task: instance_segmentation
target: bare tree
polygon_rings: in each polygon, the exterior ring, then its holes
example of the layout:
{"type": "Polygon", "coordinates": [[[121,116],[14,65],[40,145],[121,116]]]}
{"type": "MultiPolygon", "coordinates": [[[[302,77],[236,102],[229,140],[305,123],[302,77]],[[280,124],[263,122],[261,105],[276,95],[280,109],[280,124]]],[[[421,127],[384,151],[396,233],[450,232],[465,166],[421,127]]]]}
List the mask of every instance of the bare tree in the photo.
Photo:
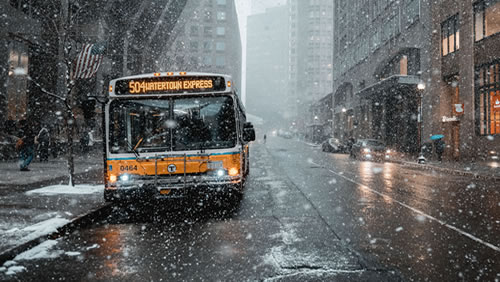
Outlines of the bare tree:
{"type": "Polygon", "coordinates": [[[70,180],[70,185],[74,186],[75,182],[74,171],[74,145],[73,139],[75,132],[75,113],[74,111],[76,96],[74,89],[76,84],[76,79],[72,78],[71,73],[72,67],[76,57],[76,53],[74,50],[77,44],[74,35],[76,31],[75,29],[81,14],[88,7],[88,3],[81,4],[78,0],[53,0],[55,1],[46,2],[44,6],[39,7],[38,16],[44,23],[45,33],[54,35],[53,41],[58,43],[55,55],[57,59],[57,84],[55,93],[47,89],[34,79],[29,78],[33,84],[37,86],[41,92],[60,101],[63,105],[67,138],[66,146],[67,160],[67,164],[70,180]]]}

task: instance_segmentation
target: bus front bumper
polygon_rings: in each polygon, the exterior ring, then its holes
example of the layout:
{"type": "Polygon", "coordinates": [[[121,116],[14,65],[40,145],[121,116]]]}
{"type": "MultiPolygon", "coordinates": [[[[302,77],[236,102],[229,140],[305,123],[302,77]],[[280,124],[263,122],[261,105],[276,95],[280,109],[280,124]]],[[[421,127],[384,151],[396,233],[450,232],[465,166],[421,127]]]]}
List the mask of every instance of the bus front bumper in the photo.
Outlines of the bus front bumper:
{"type": "Polygon", "coordinates": [[[189,182],[177,182],[157,180],[153,180],[135,181],[129,184],[119,183],[115,186],[109,186],[105,188],[104,195],[106,201],[111,201],[115,202],[157,199],[173,199],[194,198],[211,194],[242,193],[242,182],[240,177],[233,177],[233,179],[221,181],[189,182]]]}

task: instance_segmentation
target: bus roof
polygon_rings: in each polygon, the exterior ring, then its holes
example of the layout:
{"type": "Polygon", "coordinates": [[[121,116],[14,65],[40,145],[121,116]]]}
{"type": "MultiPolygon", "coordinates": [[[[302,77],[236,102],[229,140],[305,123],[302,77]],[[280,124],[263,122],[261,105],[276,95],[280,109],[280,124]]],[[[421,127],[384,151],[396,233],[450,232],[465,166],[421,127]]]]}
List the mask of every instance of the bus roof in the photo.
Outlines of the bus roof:
{"type": "Polygon", "coordinates": [[[119,80],[133,79],[142,78],[158,77],[173,76],[220,76],[231,79],[231,75],[217,73],[195,72],[158,72],[156,73],[149,73],[134,75],[129,76],[121,77],[111,80],[111,82],[119,80]]]}

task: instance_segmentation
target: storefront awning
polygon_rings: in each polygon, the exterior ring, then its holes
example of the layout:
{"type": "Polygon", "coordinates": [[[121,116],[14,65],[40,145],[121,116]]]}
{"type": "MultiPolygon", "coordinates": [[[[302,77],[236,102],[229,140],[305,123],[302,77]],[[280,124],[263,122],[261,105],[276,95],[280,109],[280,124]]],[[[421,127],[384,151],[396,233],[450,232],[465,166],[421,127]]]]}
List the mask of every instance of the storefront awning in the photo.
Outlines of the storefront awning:
{"type": "Polygon", "coordinates": [[[379,96],[387,95],[391,93],[396,93],[390,90],[396,90],[403,89],[409,87],[416,87],[421,81],[420,76],[410,75],[406,76],[400,75],[395,75],[371,85],[359,91],[357,95],[362,98],[369,99],[379,96]]]}

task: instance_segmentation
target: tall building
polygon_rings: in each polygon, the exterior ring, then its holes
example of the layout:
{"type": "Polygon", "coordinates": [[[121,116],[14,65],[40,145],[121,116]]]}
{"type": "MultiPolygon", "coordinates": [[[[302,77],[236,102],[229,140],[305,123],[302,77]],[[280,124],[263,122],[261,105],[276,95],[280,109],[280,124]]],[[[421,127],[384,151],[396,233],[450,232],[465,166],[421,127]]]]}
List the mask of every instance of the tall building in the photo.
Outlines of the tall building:
{"type": "Polygon", "coordinates": [[[500,5],[498,0],[435,1],[415,0],[387,1],[371,1],[357,0],[351,1],[335,0],[334,61],[334,135],[340,138],[375,138],[383,140],[390,146],[404,152],[417,153],[422,145],[432,145],[430,137],[442,133],[446,144],[445,157],[449,159],[484,159],[499,153],[500,145],[500,106],[496,108],[496,101],[500,99],[498,68],[500,57],[499,45],[500,41],[499,15],[500,5]]]}
{"type": "Polygon", "coordinates": [[[371,137],[385,140],[389,146],[394,146],[403,151],[418,151],[418,99],[420,92],[417,88],[419,82],[430,79],[430,73],[421,71],[430,69],[430,54],[425,51],[430,49],[430,42],[426,25],[430,18],[428,1],[411,0],[397,1],[372,1],[356,0],[348,2],[336,0],[334,10],[335,30],[334,63],[334,135],[344,140],[351,138],[371,137]]]}
{"type": "Polygon", "coordinates": [[[282,6],[286,5],[287,0],[251,0],[251,14],[256,14],[265,13],[266,9],[278,6],[282,6]]]}
{"type": "Polygon", "coordinates": [[[498,159],[500,152],[500,48],[500,0],[474,0],[456,1],[444,0],[432,6],[432,30],[439,31],[428,33],[432,44],[431,55],[431,80],[427,82],[429,91],[424,99],[424,110],[428,111],[426,116],[424,112],[424,123],[428,124],[427,129],[423,134],[427,139],[430,134],[439,133],[445,134],[445,140],[448,145],[446,153],[449,159],[457,159],[461,158],[473,160],[490,159],[498,159]]]}
{"type": "Polygon", "coordinates": [[[333,61],[332,57],[333,43],[333,4],[331,0],[315,0],[311,1],[293,0],[289,0],[288,4],[289,10],[289,22],[290,26],[289,33],[289,87],[290,95],[287,103],[290,110],[290,117],[291,121],[303,130],[305,130],[307,113],[309,105],[328,94],[332,91],[332,68],[333,61]]]}
{"type": "Polygon", "coordinates": [[[32,13],[24,7],[21,2],[16,2],[2,1],[0,4],[0,13],[5,16],[0,27],[0,132],[4,127],[4,122],[9,121],[5,126],[5,130],[14,131],[12,128],[15,123],[26,118],[28,113],[28,98],[29,94],[28,75],[28,71],[31,66],[31,59],[33,56],[33,49],[29,47],[40,43],[39,39],[41,32],[38,21],[34,18],[32,13]]]}
{"type": "Polygon", "coordinates": [[[185,8],[181,15],[173,32],[176,39],[171,46],[166,51],[160,61],[159,66],[162,70],[168,71],[208,72],[228,74],[232,76],[238,90],[241,86],[241,58],[242,48],[237,15],[234,0],[189,0],[185,8]]]}
{"type": "Polygon", "coordinates": [[[62,97],[68,95],[65,81],[67,64],[58,62],[74,62],[83,45],[98,43],[105,45],[104,59],[96,75],[90,78],[76,80],[70,96],[73,100],[77,132],[86,133],[87,127],[101,128],[95,124],[102,120],[96,116],[101,107],[88,96],[104,96],[110,79],[126,75],[158,70],[154,63],[171,40],[172,30],[187,0],[157,1],[118,0],[111,1],[99,0],[91,1],[77,0],[71,1],[49,0],[41,1],[19,0],[0,1],[0,14],[2,18],[0,26],[0,136],[5,133],[16,134],[16,126],[23,120],[49,127],[52,137],[64,140],[66,124],[65,120],[66,107],[61,99],[56,99],[45,92],[57,94],[62,97]],[[60,21],[69,22],[71,25],[62,25],[60,21]],[[60,30],[62,26],[67,28],[64,33],[60,30]]]}
{"type": "Polygon", "coordinates": [[[256,14],[248,17],[247,26],[247,67],[246,71],[247,79],[247,111],[268,121],[273,121],[275,126],[279,124],[283,125],[287,112],[285,101],[288,95],[288,65],[289,61],[288,46],[288,6],[278,6],[273,8],[268,8],[265,13],[256,14]]]}

